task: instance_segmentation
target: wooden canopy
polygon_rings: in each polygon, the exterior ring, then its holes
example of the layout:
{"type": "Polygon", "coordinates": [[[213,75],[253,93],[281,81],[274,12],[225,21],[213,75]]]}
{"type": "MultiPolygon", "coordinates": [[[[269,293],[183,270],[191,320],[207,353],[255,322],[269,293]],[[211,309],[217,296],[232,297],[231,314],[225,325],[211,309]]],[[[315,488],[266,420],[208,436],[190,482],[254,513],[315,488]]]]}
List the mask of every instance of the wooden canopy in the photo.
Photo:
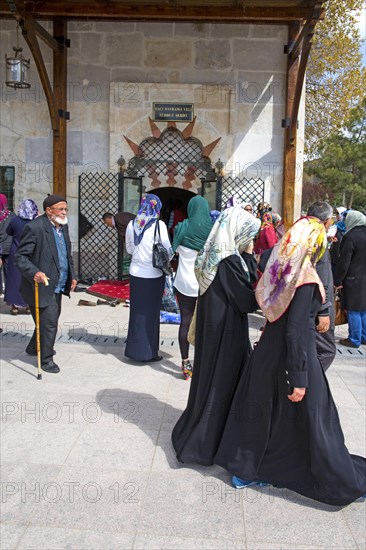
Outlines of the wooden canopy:
{"type": "Polygon", "coordinates": [[[139,21],[193,21],[198,22],[268,24],[288,25],[289,30],[288,44],[284,46],[288,55],[287,76],[286,114],[282,124],[285,130],[285,150],[283,170],[284,175],[283,196],[283,216],[287,224],[292,223],[294,218],[297,120],[306,67],[311,45],[311,41],[316,23],[323,17],[323,0],[31,0],[0,0],[0,15],[4,18],[15,18],[20,23],[24,37],[30,48],[36,64],[48,103],[54,138],[53,148],[54,192],[66,195],[66,121],[68,117],[66,101],[67,61],[67,20],[139,21]],[[53,86],[51,87],[38,42],[38,38],[44,41],[54,51],[54,65],[53,86]],[[54,31],[52,37],[36,20],[54,20],[54,31]]]}

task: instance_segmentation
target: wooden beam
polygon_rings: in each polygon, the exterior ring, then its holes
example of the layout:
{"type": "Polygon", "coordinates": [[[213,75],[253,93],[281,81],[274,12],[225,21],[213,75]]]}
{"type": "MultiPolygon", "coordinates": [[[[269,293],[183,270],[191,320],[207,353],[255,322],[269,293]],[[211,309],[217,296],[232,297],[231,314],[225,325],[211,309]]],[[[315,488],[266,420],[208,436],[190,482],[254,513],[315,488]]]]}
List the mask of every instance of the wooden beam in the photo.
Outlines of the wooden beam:
{"type": "MultiPolygon", "coordinates": [[[[179,6],[168,4],[143,5],[123,4],[115,2],[102,3],[65,1],[40,1],[27,3],[27,12],[37,19],[50,19],[56,17],[63,17],[69,20],[75,19],[82,20],[139,20],[172,21],[203,21],[207,22],[222,21],[234,23],[243,22],[281,24],[309,19],[312,11],[312,7],[303,6],[283,7],[278,7],[206,6],[195,5],[187,6],[179,6]]],[[[0,14],[5,16],[10,14],[9,8],[4,0],[0,0],[0,14]]]]}
{"type": "MultiPolygon", "coordinates": [[[[289,123],[285,129],[284,158],[282,208],[282,213],[285,226],[287,229],[295,222],[294,218],[295,190],[296,170],[296,142],[297,134],[295,126],[295,135],[291,137],[291,129],[289,123]]],[[[293,110],[296,84],[300,62],[299,58],[292,60],[288,56],[287,70],[286,103],[286,121],[290,121],[293,110]]],[[[300,24],[293,24],[289,26],[289,43],[295,42],[300,34],[300,24]]]]}
{"type": "Polygon", "coordinates": [[[46,98],[51,120],[51,124],[53,131],[57,133],[59,129],[59,116],[55,104],[54,96],[49,79],[43,58],[36,35],[33,23],[33,19],[28,15],[19,21],[19,23],[22,28],[22,34],[29,47],[36,65],[41,82],[46,98]]]}
{"type": "MultiPolygon", "coordinates": [[[[59,122],[59,132],[53,132],[53,192],[62,196],[66,197],[66,169],[67,129],[66,125],[67,117],[67,48],[65,47],[60,51],[56,49],[53,53],[53,83],[54,101],[60,115],[59,122]]],[[[62,19],[54,19],[53,31],[54,37],[62,37],[64,41],[66,40],[67,28],[67,22],[62,19]]]]}
{"type": "Polygon", "coordinates": [[[35,30],[36,35],[44,41],[49,47],[55,51],[62,52],[64,47],[64,46],[48,33],[37,21],[33,20],[34,32],[35,30]]]}

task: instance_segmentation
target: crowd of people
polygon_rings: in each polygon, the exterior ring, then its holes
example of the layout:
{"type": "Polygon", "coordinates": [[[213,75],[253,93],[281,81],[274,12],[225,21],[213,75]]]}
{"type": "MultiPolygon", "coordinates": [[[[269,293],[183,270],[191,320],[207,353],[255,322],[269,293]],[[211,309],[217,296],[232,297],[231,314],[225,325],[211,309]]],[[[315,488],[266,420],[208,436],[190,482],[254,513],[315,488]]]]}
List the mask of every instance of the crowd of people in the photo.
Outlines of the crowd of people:
{"type": "MultiPolygon", "coordinates": [[[[205,198],[197,196],[189,201],[186,216],[171,214],[168,225],[161,220],[162,203],[155,194],[144,194],[138,213],[104,213],[102,223],[117,230],[130,256],[130,312],[125,356],[135,362],[148,363],[163,360],[159,353],[160,309],[166,279],[153,251],[157,242],[167,262],[177,255],[178,265],[174,285],[181,315],[178,337],[183,377],[191,382],[187,406],[173,429],[172,441],[179,462],[221,466],[231,473],[233,485],[238,488],[266,484],[287,488],[307,497],[329,504],[344,506],[366,495],[366,460],[348,452],[325,372],[335,357],[334,314],[333,305],[334,291],[342,291],[342,306],[347,310],[349,335],[339,343],[356,348],[366,343],[366,215],[361,212],[339,208],[333,225],[333,209],[327,202],[316,202],[286,232],[280,216],[266,203],[257,204],[255,217],[252,205],[233,197],[222,212],[211,211],[205,198]],[[257,310],[262,312],[265,322],[261,336],[253,351],[249,338],[248,314],[257,310]],[[194,357],[190,356],[189,329],[194,328],[194,357]]],[[[49,195],[43,202],[44,213],[40,215],[34,201],[27,199],[21,202],[16,215],[9,211],[5,195],[0,195],[0,249],[5,277],[5,299],[14,315],[23,307],[35,318],[34,282],[40,286],[39,302],[42,370],[55,374],[60,370],[54,359],[54,348],[62,294],[69,295],[77,283],[68,231],[67,200],[59,195],[49,195]]],[[[26,350],[31,356],[38,353],[35,331],[26,350]]]]}

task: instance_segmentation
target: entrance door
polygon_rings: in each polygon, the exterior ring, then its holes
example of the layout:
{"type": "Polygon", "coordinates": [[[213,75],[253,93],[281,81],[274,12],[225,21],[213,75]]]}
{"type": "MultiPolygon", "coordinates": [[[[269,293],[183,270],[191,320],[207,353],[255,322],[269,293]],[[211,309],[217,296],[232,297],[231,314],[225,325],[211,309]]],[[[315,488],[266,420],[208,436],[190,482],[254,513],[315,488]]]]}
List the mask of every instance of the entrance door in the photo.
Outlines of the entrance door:
{"type": "MultiPolygon", "coordinates": [[[[122,173],[118,173],[119,186],[118,193],[118,211],[128,212],[133,214],[137,214],[140,205],[142,192],[142,177],[130,177],[126,176],[122,173]]],[[[129,268],[131,260],[131,256],[127,253],[125,243],[119,243],[118,250],[118,278],[121,280],[129,277],[129,268]]]]}

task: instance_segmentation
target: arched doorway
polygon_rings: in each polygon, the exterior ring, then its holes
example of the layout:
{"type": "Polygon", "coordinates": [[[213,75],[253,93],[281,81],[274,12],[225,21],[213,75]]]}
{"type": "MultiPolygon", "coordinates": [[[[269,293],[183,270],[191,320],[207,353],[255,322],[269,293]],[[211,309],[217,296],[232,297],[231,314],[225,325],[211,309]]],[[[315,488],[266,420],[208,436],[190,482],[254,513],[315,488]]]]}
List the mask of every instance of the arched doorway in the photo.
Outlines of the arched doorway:
{"type": "Polygon", "coordinates": [[[162,187],[164,188],[152,189],[146,192],[153,193],[159,197],[162,203],[161,219],[169,226],[169,218],[171,210],[175,208],[179,209],[181,211],[185,219],[187,212],[187,208],[189,200],[197,194],[187,190],[176,188],[166,187],[162,187]]]}

